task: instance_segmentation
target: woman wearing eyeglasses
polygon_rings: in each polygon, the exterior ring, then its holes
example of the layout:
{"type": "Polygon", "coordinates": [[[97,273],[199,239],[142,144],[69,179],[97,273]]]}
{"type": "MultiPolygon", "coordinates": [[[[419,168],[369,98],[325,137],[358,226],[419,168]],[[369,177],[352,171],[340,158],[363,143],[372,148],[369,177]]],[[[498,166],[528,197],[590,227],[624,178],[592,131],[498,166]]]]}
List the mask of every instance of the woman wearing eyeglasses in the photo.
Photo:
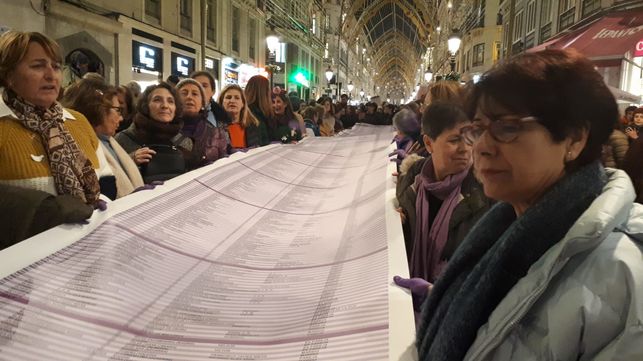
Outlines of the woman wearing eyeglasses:
{"type": "Polygon", "coordinates": [[[101,176],[100,181],[102,193],[113,199],[119,198],[132,193],[135,189],[144,185],[143,180],[136,165],[127,152],[119,145],[114,136],[123,118],[116,88],[99,81],[88,79],[84,79],[75,83],[66,89],[62,100],[62,104],[85,115],[89,121],[100,141],[99,148],[99,161],[101,165],[101,176]]]}
{"type": "Polygon", "coordinates": [[[574,52],[547,50],[542,52],[521,55],[489,71],[473,88],[470,98],[473,123],[461,132],[473,146],[474,168],[487,196],[499,201],[471,230],[432,289],[424,305],[417,341],[420,360],[643,360],[643,244],[643,207],[633,203],[635,195],[631,182],[623,171],[603,168],[600,163],[601,149],[618,117],[616,102],[591,62],[574,52]]]}

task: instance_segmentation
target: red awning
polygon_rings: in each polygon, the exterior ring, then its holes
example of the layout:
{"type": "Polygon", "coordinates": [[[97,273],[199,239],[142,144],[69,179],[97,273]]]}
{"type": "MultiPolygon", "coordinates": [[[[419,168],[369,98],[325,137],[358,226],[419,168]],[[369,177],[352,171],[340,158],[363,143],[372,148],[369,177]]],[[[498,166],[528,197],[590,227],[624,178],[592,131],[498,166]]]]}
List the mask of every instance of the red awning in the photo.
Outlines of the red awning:
{"type": "Polygon", "coordinates": [[[527,53],[532,53],[542,51],[551,48],[555,48],[555,46],[554,46],[557,42],[561,40],[561,39],[562,38],[559,37],[552,39],[533,47],[526,50],[527,53]]]}
{"type": "Polygon", "coordinates": [[[624,57],[627,52],[631,52],[631,56],[636,56],[637,47],[643,47],[643,9],[612,13],[589,25],[563,37],[554,44],[549,46],[551,48],[574,48],[586,56],[591,59],[620,58],[624,57]]]}

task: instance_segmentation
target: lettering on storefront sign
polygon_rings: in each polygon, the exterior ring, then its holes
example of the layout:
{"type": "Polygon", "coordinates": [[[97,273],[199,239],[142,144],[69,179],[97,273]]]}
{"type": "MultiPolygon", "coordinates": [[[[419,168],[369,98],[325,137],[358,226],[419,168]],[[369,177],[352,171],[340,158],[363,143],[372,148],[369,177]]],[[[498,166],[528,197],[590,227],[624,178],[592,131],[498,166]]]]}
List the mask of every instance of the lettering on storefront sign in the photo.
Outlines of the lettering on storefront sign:
{"type": "Polygon", "coordinates": [[[214,60],[212,59],[206,58],[205,61],[205,68],[212,69],[214,68],[214,60]]]}
{"type": "Polygon", "coordinates": [[[601,29],[592,39],[615,39],[627,37],[634,35],[643,30],[643,25],[635,27],[626,29],[618,30],[612,30],[605,28],[601,29]]]}
{"type": "Polygon", "coordinates": [[[636,45],[635,49],[634,56],[635,57],[643,56],[643,39],[641,39],[636,45]]]}
{"type": "Polygon", "coordinates": [[[138,68],[142,68],[147,70],[156,71],[162,71],[162,49],[157,47],[141,43],[137,41],[132,41],[132,66],[138,68]]]}
{"type": "Polygon", "coordinates": [[[155,61],[154,57],[156,52],[152,49],[142,46],[139,49],[139,55],[140,63],[145,65],[149,68],[153,69],[155,66],[155,61]]]}
{"type": "Polygon", "coordinates": [[[177,71],[186,76],[190,75],[189,74],[189,70],[188,66],[189,64],[189,60],[181,57],[177,57],[176,62],[177,71]]]}
{"type": "Polygon", "coordinates": [[[194,59],[190,57],[182,55],[173,52],[171,53],[172,63],[172,74],[187,77],[190,73],[194,71],[195,69],[194,59]]]}
{"type": "Polygon", "coordinates": [[[225,78],[225,83],[228,84],[238,84],[238,73],[239,72],[228,69],[225,69],[225,74],[224,72],[225,78]]]}

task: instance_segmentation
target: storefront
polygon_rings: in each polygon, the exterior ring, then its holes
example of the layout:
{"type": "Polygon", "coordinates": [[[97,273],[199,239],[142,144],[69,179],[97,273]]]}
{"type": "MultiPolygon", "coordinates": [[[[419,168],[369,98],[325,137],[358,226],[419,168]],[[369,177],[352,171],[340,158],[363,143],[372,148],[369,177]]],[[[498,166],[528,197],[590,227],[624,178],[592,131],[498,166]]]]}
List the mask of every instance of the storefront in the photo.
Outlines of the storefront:
{"type": "Polygon", "coordinates": [[[163,53],[162,44],[157,44],[161,46],[152,45],[146,42],[145,43],[137,40],[132,40],[132,79],[140,85],[142,91],[149,86],[157,83],[163,79],[163,53]]]}
{"type": "Polygon", "coordinates": [[[214,93],[217,95],[221,88],[220,75],[220,63],[219,59],[207,57],[205,59],[205,71],[209,73],[214,77],[215,81],[214,93]]]}
{"type": "Polygon", "coordinates": [[[187,78],[195,69],[195,58],[173,52],[171,54],[171,63],[172,61],[171,69],[171,73],[182,78],[187,78]]]}
{"type": "Polygon", "coordinates": [[[171,41],[171,51],[170,58],[171,64],[170,69],[170,73],[177,76],[182,79],[184,78],[188,78],[191,73],[195,71],[196,67],[196,50],[192,47],[173,41],[171,41]]]}
{"type": "Polygon", "coordinates": [[[549,41],[528,51],[537,51],[547,49],[563,49],[574,48],[594,62],[597,70],[603,77],[609,86],[619,91],[613,91],[618,101],[623,104],[640,104],[643,91],[643,9],[639,9],[609,13],[600,19],[584,27],[575,30],[561,37],[549,41]]]}

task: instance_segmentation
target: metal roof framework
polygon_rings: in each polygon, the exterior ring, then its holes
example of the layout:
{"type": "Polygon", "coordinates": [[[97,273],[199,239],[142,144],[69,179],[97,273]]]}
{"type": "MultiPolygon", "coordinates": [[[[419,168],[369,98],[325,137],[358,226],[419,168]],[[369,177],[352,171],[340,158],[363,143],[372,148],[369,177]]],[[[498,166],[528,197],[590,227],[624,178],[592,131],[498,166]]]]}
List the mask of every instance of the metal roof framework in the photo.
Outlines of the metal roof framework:
{"type": "Polygon", "coordinates": [[[373,59],[374,70],[378,74],[375,81],[381,84],[394,84],[393,88],[404,89],[413,88],[416,71],[420,65],[429,42],[430,31],[434,28],[435,12],[434,0],[355,0],[350,3],[347,20],[344,24],[343,33],[348,35],[347,39],[350,46],[356,42],[360,35],[365,36],[367,47],[373,59]]]}

